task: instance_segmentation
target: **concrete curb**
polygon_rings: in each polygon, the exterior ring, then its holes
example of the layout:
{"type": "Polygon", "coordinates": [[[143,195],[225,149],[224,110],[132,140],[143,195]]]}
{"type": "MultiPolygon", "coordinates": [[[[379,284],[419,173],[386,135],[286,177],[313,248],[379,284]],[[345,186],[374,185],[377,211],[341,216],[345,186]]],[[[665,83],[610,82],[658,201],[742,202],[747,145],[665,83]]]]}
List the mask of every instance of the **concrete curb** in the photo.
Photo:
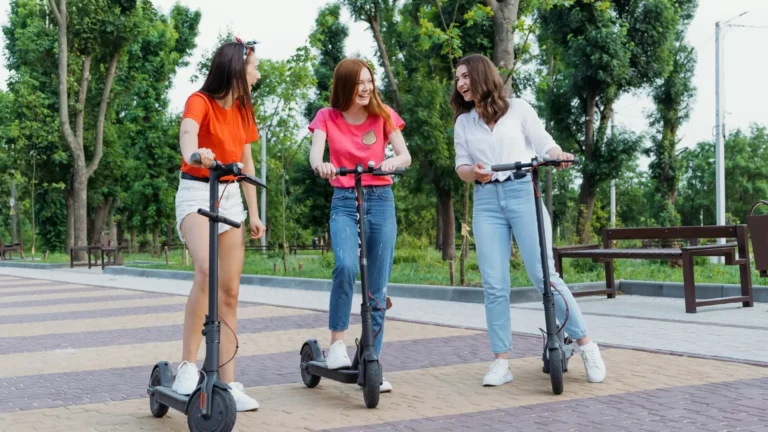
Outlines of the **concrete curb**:
{"type": "Polygon", "coordinates": [[[0,267],[13,267],[17,268],[40,269],[44,269],[53,270],[63,268],[68,268],[70,264],[62,263],[49,263],[31,262],[15,260],[4,260],[0,262],[0,267]]]}
{"type": "MultiPolygon", "coordinates": [[[[412,298],[482,304],[484,300],[482,288],[474,287],[403,284],[391,283],[388,287],[388,294],[394,297],[412,298]]],[[[252,275],[242,275],[240,284],[289,289],[330,292],[331,288],[331,281],[326,279],[318,279],[252,275]]],[[[623,294],[656,297],[683,298],[683,284],[671,282],[623,281],[617,281],[619,291],[623,294]]],[[[109,266],[103,272],[107,274],[140,277],[185,280],[193,280],[193,273],[189,271],[152,269],[118,266],[109,266]]],[[[697,284],[697,299],[707,299],[740,295],[740,286],[727,284],[702,284],[697,284]]],[[[516,287],[511,289],[511,303],[538,302],[542,297],[534,287],[516,287]]],[[[569,288],[574,292],[604,288],[604,282],[570,283],[569,288]]],[[[753,286],[754,301],[768,303],[768,286],[753,286]]],[[[355,289],[355,293],[360,293],[360,283],[358,282],[355,289]]]]}

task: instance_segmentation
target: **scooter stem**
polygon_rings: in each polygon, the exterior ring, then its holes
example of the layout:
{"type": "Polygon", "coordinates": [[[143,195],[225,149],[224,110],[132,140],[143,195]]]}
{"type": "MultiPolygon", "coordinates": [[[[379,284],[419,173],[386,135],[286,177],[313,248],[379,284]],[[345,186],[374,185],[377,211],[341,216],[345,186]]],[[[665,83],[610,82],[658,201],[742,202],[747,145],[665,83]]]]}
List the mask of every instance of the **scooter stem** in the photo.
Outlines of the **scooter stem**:
{"type": "Polygon", "coordinates": [[[369,300],[369,289],[368,284],[366,236],[365,237],[366,230],[363,200],[364,202],[364,193],[362,185],[363,165],[356,165],[355,182],[357,211],[358,223],[359,259],[362,301],[361,310],[362,325],[363,331],[361,344],[363,349],[363,355],[370,352],[374,345],[374,341],[372,317],[372,307],[369,300]]]}
{"type": "Polygon", "coordinates": [[[547,336],[547,345],[549,349],[558,348],[556,334],[557,330],[556,326],[554,300],[551,286],[549,270],[549,264],[543,217],[543,213],[539,191],[539,178],[538,167],[534,166],[531,170],[532,179],[534,184],[534,199],[537,219],[537,223],[541,262],[543,275],[543,301],[545,312],[545,316],[547,336]]]}

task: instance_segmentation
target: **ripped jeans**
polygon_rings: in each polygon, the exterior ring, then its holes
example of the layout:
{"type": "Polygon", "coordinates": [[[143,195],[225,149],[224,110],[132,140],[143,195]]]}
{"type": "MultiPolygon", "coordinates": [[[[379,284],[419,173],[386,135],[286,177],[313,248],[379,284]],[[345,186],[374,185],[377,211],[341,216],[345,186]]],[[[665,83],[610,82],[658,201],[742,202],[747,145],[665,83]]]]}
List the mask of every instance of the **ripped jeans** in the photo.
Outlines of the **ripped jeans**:
{"type": "MultiPolygon", "coordinates": [[[[373,310],[373,330],[375,337],[375,351],[380,356],[384,331],[383,327],[385,314],[386,290],[392,267],[397,229],[394,198],[391,186],[372,186],[363,188],[363,210],[365,217],[368,272],[368,288],[371,295],[377,300],[369,299],[373,310]]],[[[335,261],[335,266],[332,276],[332,288],[330,296],[329,329],[333,331],[347,331],[349,324],[355,283],[359,268],[358,250],[359,245],[357,220],[356,197],[354,188],[335,188],[332,200],[330,216],[330,231],[335,261]]]]}

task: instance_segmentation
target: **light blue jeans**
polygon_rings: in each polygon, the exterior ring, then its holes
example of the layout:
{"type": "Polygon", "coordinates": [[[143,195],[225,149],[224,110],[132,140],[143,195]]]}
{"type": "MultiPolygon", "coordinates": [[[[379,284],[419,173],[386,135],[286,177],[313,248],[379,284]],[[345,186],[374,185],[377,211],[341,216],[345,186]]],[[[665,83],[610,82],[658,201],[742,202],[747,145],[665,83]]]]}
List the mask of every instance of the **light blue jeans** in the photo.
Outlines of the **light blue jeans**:
{"type": "MultiPolygon", "coordinates": [[[[368,272],[368,288],[371,294],[379,303],[369,298],[373,311],[373,330],[375,338],[374,343],[377,356],[380,355],[384,332],[384,321],[386,309],[386,290],[393,263],[395,243],[397,232],[394,197],[390,186],[364,187],[363,210],[365,217],[368,272]]],[[[334,331],[344,331],[348,329],[353,297],[353,290],[359,269],[358,249],[359,245],[357,219],[356,194],[354,189],[336,188],[332,200],[330,222],[332,245],[335,258],[335,266],[332,276],[332,286],[329,309],[329,330],[334,331]]]]}
{"type": "MultiPolygon", "coordinates": [[[[478,260],[484,291],[486,318],[492,352],[496,354],[507,353],[511,348],[510,283],[510,231],[512,233],[520,251],[527,273],[537,290],[543,294],[543,275],[536,217],[533,186],[530,174],[522,179],[476,185],[474,191],[473,228],[478,260]]],[[[559,291],[553,290],[557,321],[562,324],[565,320],[567,300],[569,314],[564,330],[574,341],[587,336],[587,329],[581,312],[569,289],[556,272],[552,255],[552,229],[548,213],[542,202],[547,243],[548,261],[551,282],[559,291]]],[[[543,314],[540,322],[544,325],[543,314]]]]}

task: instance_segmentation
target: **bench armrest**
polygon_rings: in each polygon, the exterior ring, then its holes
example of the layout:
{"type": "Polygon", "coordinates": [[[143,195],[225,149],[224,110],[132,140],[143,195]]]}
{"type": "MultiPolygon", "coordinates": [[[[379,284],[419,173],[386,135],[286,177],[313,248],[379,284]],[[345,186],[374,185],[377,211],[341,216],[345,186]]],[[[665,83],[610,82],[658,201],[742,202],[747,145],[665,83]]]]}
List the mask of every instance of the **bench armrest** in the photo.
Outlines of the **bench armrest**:
{"type": "Polygon", "coordinates": [[[585,245],[576,245],[557,247],[553,247],[553,250],[560,251],[582,250],[593,249],[597,249],[601,247],[601,245],[599,244],[589,244],[585,245]]]}

